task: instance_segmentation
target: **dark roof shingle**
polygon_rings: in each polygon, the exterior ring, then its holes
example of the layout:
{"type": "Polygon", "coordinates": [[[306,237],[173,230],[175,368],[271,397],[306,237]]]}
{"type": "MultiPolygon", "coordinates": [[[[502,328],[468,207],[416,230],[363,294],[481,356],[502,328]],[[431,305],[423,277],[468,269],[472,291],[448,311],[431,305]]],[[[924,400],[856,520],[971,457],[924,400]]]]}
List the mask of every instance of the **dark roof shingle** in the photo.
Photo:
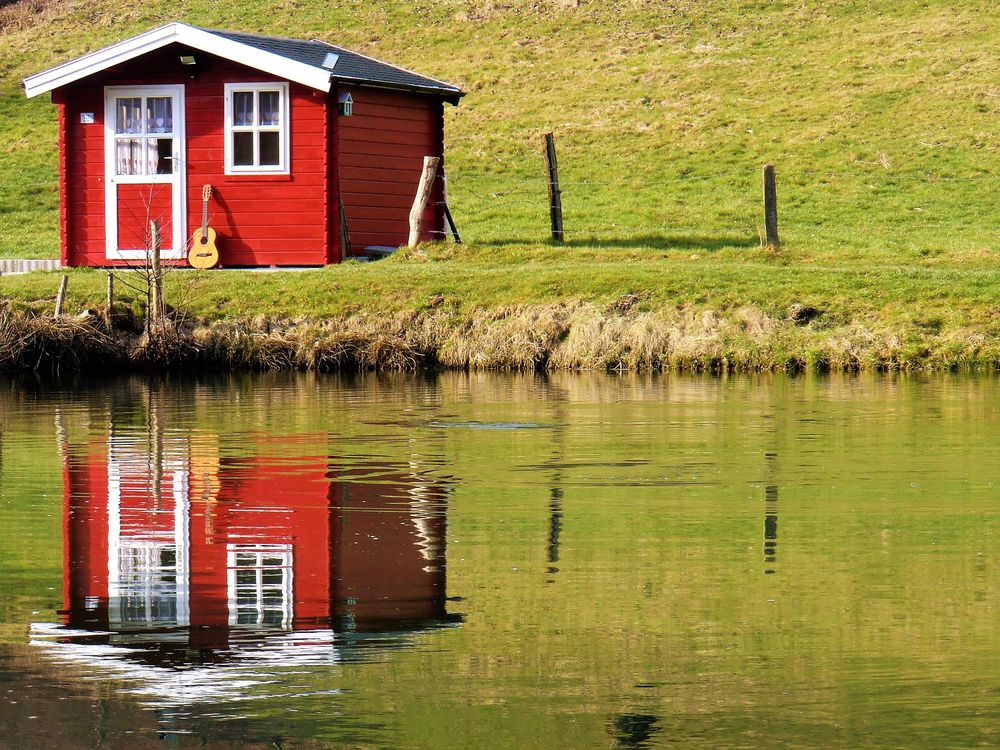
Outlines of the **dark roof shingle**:
{"type": "Polygon", "coordinates": [[[464,94],[459,87],[380,61],[352,51],[317,40],[307,41],[237,32],[201,29],[217,36],[321,69],[328,54],[332,52],[339,57],[331,72],[331,79],[413,90],[441,95],[450,100],[456,100],[464,94]]]}

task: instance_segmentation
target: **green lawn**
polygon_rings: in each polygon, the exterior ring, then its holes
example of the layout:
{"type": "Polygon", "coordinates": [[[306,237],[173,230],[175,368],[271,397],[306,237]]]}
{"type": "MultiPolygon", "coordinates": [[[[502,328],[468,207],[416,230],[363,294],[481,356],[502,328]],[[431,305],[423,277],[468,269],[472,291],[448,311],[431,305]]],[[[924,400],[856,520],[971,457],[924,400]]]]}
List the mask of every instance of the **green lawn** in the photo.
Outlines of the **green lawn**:
{"type": "MultiPolygon", "coordinates": [[[[847,1],[823,4],[740,2],[554,2],[317,3],[149,2],[126,13],[107,0],[86,4],[51,2],[29,23],[12,10],[0,44],[4,74],[0,100],[0,256],[52,256],[58,247],[54,106],[22,97],[21,77],[176,17],[200,25],[326,39],[458,83],[469,92],[458,108],[446,108],[446,135],[450,201],[466,245],[430,248],[368,266],[352,264],[305,274],[173,273],[170,294],[198,316],[338,314],[420,309],[439,292],[458,310],[576,300],[605,304],[625,293],[641,293],[640,310],[704,309],[724,311],[750,306],[777,316],[793,301],[820,306],[831,326],[858,321],[934,331],[971,328],[991,336],[997,329],[995,257],[1000,249],[1000,141],[1000,21],[993,2],[847,1]],[[558,248],[550,243],[541,135],[551,129],[557,136],[568,242],[558,248]],[[761,249],[760,166],[767,161],[777,166],[782,251],[761,249]]],[[[55,278],[38,276],[0,281],[0,288],[23,304],[54,294],[55,278]]],[[[93,304],[103,299],[103,276],[78,271],[71,280],[71,304],[93,304]]]]}

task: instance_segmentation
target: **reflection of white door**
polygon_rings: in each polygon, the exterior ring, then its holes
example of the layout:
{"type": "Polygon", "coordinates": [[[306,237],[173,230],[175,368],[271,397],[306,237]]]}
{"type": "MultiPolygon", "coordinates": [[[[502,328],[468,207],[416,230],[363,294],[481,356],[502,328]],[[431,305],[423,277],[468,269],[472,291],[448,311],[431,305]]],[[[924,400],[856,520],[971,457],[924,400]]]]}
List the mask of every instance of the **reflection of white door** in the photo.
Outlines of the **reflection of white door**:
{"type": "MultiPolygon", "coordinates": [[[[161,470],[151,465],[144,440],[140,445],[133,437],[117,438],[112,435],[108,448],[108,571],[109,622],[113,627],[133,627],[154,625],[188,626],[190,614],[190,550],[188,470],[181,459],[168,460],[163,468],[159,484],[169,483],[172,489],[172,511],[169,525],[164,522],[164,511],[156,507],[150,487],[154,484],[152,472],[161,470]]],[[[166,510],[170,503],[160,499],[166,510]]]]}
{"type": "Polygon", "coordinates": [[[158,85],[139,87],[105,87],[105,206],[106,254],[108,259],[144,259],[150,247],[149,224],[152,219],[158,221],[161,228],[161,258],[181,258],[185,256],[184,131],[184,86],[158,85]]]}

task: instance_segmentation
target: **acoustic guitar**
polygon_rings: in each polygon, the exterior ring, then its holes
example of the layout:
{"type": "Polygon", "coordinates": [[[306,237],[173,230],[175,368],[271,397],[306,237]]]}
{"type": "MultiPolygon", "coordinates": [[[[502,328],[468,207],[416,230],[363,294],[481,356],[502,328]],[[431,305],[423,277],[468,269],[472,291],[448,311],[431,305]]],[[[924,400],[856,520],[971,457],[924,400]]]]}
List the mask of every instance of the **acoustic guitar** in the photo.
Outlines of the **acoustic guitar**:
{"type": "Polygon", "coordinates": [[[199,269],[208,269],[217,265],[219,261],[219,254],[216,244],[217,232],[208,226],[208,202],[212,195],[212,188],[210,184],[204,184],[202,192],[203,207],[202,216],[202,226],[194,231],[191,242],[191,248],[188,255],[189,264],[193,267],[199,269]]]}

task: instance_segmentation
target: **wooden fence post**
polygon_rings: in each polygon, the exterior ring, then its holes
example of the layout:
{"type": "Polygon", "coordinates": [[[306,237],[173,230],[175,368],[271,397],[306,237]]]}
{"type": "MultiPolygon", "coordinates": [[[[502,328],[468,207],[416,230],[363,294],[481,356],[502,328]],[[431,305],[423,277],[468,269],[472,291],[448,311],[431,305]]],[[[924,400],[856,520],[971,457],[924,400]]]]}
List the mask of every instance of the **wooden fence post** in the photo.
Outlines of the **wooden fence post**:
{"type": "Polygon", "coordinates": [[[413,248],[418,244],[423,221],[423,214],[433,186],[440,158],[424,156],[423,168],[416,196],[409,215],[409,228],[408,247],[413,248]]]}
{"type": "Polygon", "coordinates": [[[763,195],[766,242],[769,247],[776,250],[780,248],[778,233],[778,222],[776,188],[775,171],[773,165],[767,164],[763,168],[763,195]]]}
{"type": "Polygon", "coordinates": [[[64,274],[61,279],[55,303],[54,317],[61,317],[68,283],[68,276],[64,274]]]}
{"type": "Polygon", "coordinates": [[[114,283],[114,279],[112,271],[107,271],[107,304],[105,316],[105,322],[108,329],[111,330],[113,325],[113,311],[114,291],[113,287],[114,283]]]}
{"type": "Polygon", "coordinates": [[[545,159],[548,177],[548,192],[552,240],[559,242],[563,241],[564,235],[561,199],[561,192],[559,186],[558,169],[553,132],[544,134],[545,150],[545,159]]]}
{"type": "Polygon", "coordinates": [[[151,267],[150,273],[151,277],[150,284],[150,310],[148,316],[151,322],[157,322],[161,320],[162,316],[161,257],[160,259],[161,245],[160,226],[158,220],[150,220],[150,245],[151,267]]]}

